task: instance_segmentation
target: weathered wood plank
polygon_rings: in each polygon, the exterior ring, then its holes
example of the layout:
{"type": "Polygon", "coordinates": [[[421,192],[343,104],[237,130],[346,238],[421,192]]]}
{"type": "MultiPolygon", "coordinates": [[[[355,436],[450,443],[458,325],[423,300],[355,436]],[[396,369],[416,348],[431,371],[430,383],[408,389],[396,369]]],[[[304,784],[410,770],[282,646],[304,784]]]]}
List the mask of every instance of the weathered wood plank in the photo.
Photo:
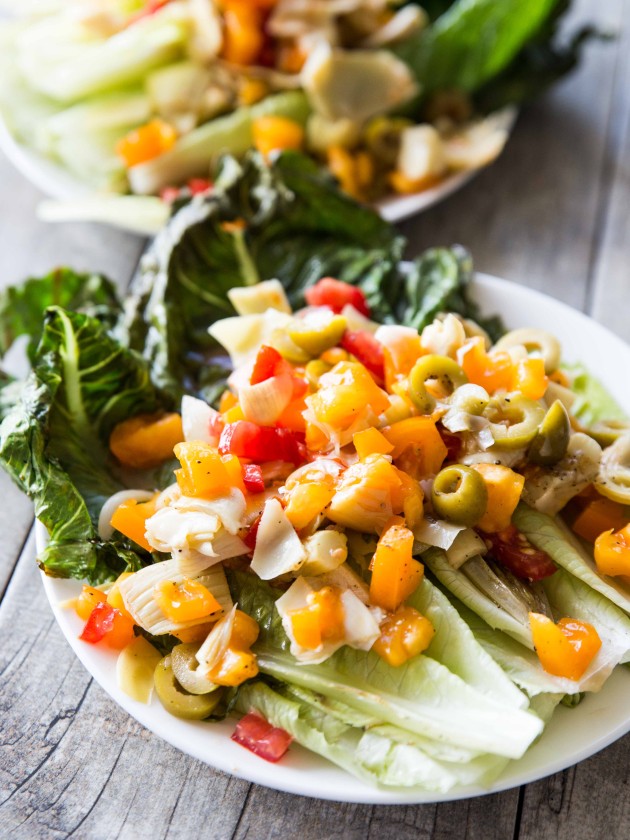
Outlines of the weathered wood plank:
{"type": "Polygon", "coordinates": [[[231,837],[242,810],[248,784],[219,773],[186,756],[155,737],[117,707],[91,679],[61,635],[48,606],[34,560],[34,543],[30,538],[0,610],[0,672],[3,686],[0,702],[0,836],[20,840],[73,837],[100,840],[117,837],[139,840],[199,837],[200,825],[220,840],[231,837]]]}

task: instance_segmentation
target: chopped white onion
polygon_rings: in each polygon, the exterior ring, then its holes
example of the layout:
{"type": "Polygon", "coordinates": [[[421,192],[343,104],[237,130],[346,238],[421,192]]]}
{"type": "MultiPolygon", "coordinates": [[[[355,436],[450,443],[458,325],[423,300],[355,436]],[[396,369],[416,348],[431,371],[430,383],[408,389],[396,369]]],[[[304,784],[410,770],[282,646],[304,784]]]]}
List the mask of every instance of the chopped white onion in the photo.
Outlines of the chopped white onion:
{"type": "Polygon", "coordinates": [[[185,441],[201,441],[214,446],[218,445],[219,436],[211,432],[212,422],[220,417],[219,413],[204,401],[197,398],[185,395],[182,399],[181,406],[181,414],[184,437],[185,441]]]}
{"type": "Polygon", "coordinates": [[[306,552],[293,526],[286,515],[282,506],[277,499],[273,498],[266,502],[259,524],[251,567],[254,572],[263,580],[269,580],[292,571],[297,571],[306,558],[306,552]]]}
{"type": "Polygon", "coordinates": [[[281,374],[252,385],[248,383],[242,384],[238,390],[239,400],[245,419],[262,426],[270,426],[274,425],[291,400],[293,391],[292,377],[288,374],[281,374]]]}
{"type": "Polygon", "coordinates": [[[456,525],[442,520],[433,520],[425,518],[413,531],[415,539],[428,545],[438,547],[444,550],[448,550],[454,543],[459,533],[465,530],[465,526],[456,525]]]}

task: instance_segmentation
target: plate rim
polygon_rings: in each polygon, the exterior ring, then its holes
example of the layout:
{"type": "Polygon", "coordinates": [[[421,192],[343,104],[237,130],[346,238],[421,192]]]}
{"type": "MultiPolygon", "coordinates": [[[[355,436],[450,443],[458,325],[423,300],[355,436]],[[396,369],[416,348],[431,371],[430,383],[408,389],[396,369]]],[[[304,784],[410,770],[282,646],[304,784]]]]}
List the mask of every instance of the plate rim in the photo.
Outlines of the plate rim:
{"type": "MultiPolygon", "coordinates": [[[[366,804],[436,804],[498,793],[543,779],[589,758],[630,732],[630,714],[579,749],[572,747],[552,760],[519,774],[518,767],[545,738],[551,728],[551,723],[546,726],[542,736],[519,761],[512,761],[495,782],[487,786],[457,786],[443,795],[416,789],[388,789],[363,782],[332,763],[296,744],[288,754],[298,769],[310,771],[310,775],[303,775],[293,766],[271,765],[244,750],[241,763],[235,766],[227,751],[208,756],[190,735],[199,725],[173,718],[160,708],[156,698],[151,705],[140,704],[123,694],[115,683],[115,653],[102,652],[81,643],[76,632],[78,619],[63,608],[56,587],[67,585],[79,586],[78,582],[49,578],[42,571],[43,586],[56,620],[65,638],[85,668],[112,700],[139,723],[182,752],[200,760],[207,765],[241,779],[283,792],[333,801],[366,804]],[[312,778],[312,767],[333,779],[325,785],[319,777],[314,786],[312,778]],[[108,679],[104,677],[99,658],[108,657],[110,661],[108,679]],[[172,728],[165,732],[160,720],[162,710],[172,728]],[[179,736],[183,725],[186,737],[179,736]],[[348,791],[339,789],[343,781],[348,791]]],[[[585,325],[604,341],[610,343],[630,362],[630,346],[601,324],[565,303],[537,290],[481,272],[475,272],[472,289],[492,299],[497,291],[539,304],[549,306],[560,314],[566,314],[585,325]]],[[[600,692],[590,695],[575,709],[557,708],[552,719],[566,721],[568,715],[597,713],[598,701],[605,701],[607,696],[620,691],[625,695],[630,687],[630,672],[618,666],[600,692]]],[[[36,521],[36,551],[41,551],[47,537],[44,525],[36,521]]],[[[212,740],[216,737],[224,744],[225,722],[211,731],[204,725],[212,740]]]]}

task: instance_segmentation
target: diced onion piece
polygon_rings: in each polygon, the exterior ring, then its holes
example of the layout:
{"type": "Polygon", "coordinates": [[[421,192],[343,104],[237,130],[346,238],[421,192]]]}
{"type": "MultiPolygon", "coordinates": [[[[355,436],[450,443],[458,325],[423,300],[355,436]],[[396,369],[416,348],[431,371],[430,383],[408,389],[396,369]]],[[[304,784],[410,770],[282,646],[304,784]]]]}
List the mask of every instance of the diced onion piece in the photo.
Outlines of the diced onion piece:
{"type": "Polygon", "coordinates": [[[573,498],[593,482],[597,480],[597,488],[603,491],[604,485],[600,473],[600,462],[602,458],[602,450],[598,443],[589,436],[582,433],[575,433],[571,436],[565,456],[551,467],[539,469],[526,479],[522,497],[525,502],[543,513],[555,515],[573,498]]]}
{"type": "MultiPolygon", "coordinates": [[[[243,555],[248,553],[248,549],[244,542],[237,536],[231,534],[222,528],[213,539],[211,544],[212,554],[202,553],[194,549],[185,549],[174,554],[174,558],[177,562],[179,571],[187,577],[194,577],[212,565],[224,560],[243,555]]],[[[207,552],[210,546],[204,546],[207,552]]]]}
{"type": "Polygon", "coordinates": [[[421,336],[421,342],[424,349],[429,352],[438,355],[447,356],[455,359],[457,351],[466,342],[467,338],[464,323],[450,312],[444,319],[436,319],[430,324],[424,327],[421,336]]]}
{"type": "Polygon", "coordinates": [[[446,551],[451,547],[460,533],[465,530],[465,526],[457,525],[441,520],[424,519],[413,531],[415,539],[422,543],[440,548],[446,551]]]}
{"type": "Polygon", "coordinates": [[[344,643],[356,649],[368,651],[380,635],[379,623],[368,607],[350,590],[345,590],[341,596],[344,612],[344,624],[345,636],[344,643]]]}
{"type": "Polygon", "coordinates": [[[178,511],[199,513],[209,517],[214,516],[218,517],[224,528],[231,534],[236,534],[241,528],[243,524],[242,520],[247,508],[244,493],[239,488],[230,488],[224,495],[211,499],[205,499],[194,497],[182,496],[171,503],[171,508],[178,511]]]}
{"type": "Polygon", "coordinates": [[[420,353],[420,339],[416,329],[398,325],[380,325],[375,333],[375,338],[389,353],[396,371],[404,371],[406,364],[408,370],[420,353]]]}
{"type": "Polygon", "coordinates": [[[139,702],[148,704],[152,696],[154,684],[154,671],[162,657],[161,653],[142,636],[138,636],[121,651],[117,659],[116,674],[118,687],[131,698],[139,702]]]}
{"type": "Polygon", "coordinates": [[[346,562],[336,568],[321,575],[315,579],[308,577],[309,584],[315,587],[319,587],[327,585],[334,586],[342,590],[349,590],[363,603],[367,605],[369,602],[369,589],[367,585],[352,569],[346,562]]]}
{"type": "Polygon", "coordinates": [[[245,419],[262,426],[273,426],[286,408],[291,400],[293,392],[293,382],[290,374],[285,373],[277,376],[273,376],[256,384],[242,384],[238,390],[239,400],[245,419]]]}
{"type": "Polygon", "coordinates": [[[200,441],[216,446],[219,438],[217,434],[210,432],[214,421],[220,417],[219,413],[204,401],[197,398],[186,395],[182,398],[181,409],[182,424],[185,442],[200,441]]]}
{"type": "Polygon", "coordinates": [[[219,663],[229,646],[232,635],[236,613],[236,604],[232,609],[213,627],[208,636],[198,651],[196,657],[202,669],[207,672],[211,670],[219,663]]]}
{"type": "Polygon", "coordinates": [[[271,308],[260,314],[254,314],[227,318],[215,322],[208,330],[211,336],[223,346],[230,356],[234,370],[253,360],[261,344],[267,343],[273,332],[278,329],[284,330],[291,321],[291,316],[285,312],[271,308]]]}
{"type": "Polygon", "coordinates": [[[472,557],[486,554],[488,550],[483,539],[473,529],[465,529],[458,534],[450,547],[446,551],[447,559],[452,568],[458,569],[468,560],[472,557]]]}
{"type": "Polygon", "coordinates": [[[360,312],[351,304],[346,304],[341,311],[341,315],[346,318],[347,325],[347,329],[353,331],[366,331],[372,334],[376,333],[377,329],[381,326],[378,322],[372,321],[360,312]]]}
{"type": "Polygon", "coordinates": [[[465,170],[479,168],[492,162],[501,153],[509,136],[508,132],[504,124],[506,116],[501,111],[482,120],[466,126],[448,138],[444,142],[444,152],[445,160],[449,168],[457,170],[465,170]]]}
{"type": "Polygon", "coordinates": [[[630,433],[621,435],[615,443],[605,449],[601,460],[600,471],[596,486],[599,492],[610,499],[623,504],[630,504],[630,433]]]}
{"type": "Polygon", "coordinates": [[[401,143],[397,163],[397,168],[409,181],[420,182],[439,177],[444,174],[447,166],[445,158],[443,141],[435,128],[430,125],[416,125],[403,130],[401,134],[401,143]]]}
{"type": "Polygon", "coordinates": [[[298,570],[306,558],[306,553],[296,532],[284,511],[283,507],[277,499],[269,499],[266,503],[260,521],[256,538],[256,543],[251,566],[252,570],[263,580],[269,580],[292,571],[298,570]]]}
{"type": "Polygon", "coordinates": [[[210,543],[221,527],[221,521],[216,514],[207,514],[202,512],[186,510],[178,510],[170,505],[159,510],[146,520],[146,537],[149,543],[155,550],[166,553],[192,548],[200,550],[203,545],[210,543]]]}
{"type": "Polygon", "coordinates": [[[228,290],[227,294],[230,301],[240,316],[265,313],[270,308],[284,313],[291,314],[292,310],[283,286],[278,279],[271,279],[251,286],[243,287],[235,287],[228,290]]]}
{"type": "Polygon", "coordinates": [[[345,534],[334,530],[322,530],[317,532],[306,539],[303,544],[306,555],[306,560],[301,569],[305,575],[318,575],[330,572],[343,564],[347,558],[348,551],[347,546],[347,538],[345,534]]]}
{"type": "Polygon", "coordinates": [[[101,540],[109,540],[114,532],[114,528],[111,525],[111,520],[115,511],[124,501],[134,500],[141,503],[151,500],[155,494],[146,490],[136,489],[130,489],[117,492],[108,498],[104,504],[99,515],[98,526],[98,532],[101,540]]]}
{"type": "MultiPolygon", "coordinates": [[[[179,585],[187,576],[181,573],[176,560],[167,560],[144,568],[118,583],[125,607],[133,617],[134,622],[153,635],[161,635],[208,622],[207,616],[185,622],[175,622],[166,618],[156,603],[154,596],[155,587],[166,580],[179,585]]],[[[233,605],[228,584],[222,567],[219,563],[193,579],[206,587],[220,604],[223,612],[230,610],[233,605]]]]}

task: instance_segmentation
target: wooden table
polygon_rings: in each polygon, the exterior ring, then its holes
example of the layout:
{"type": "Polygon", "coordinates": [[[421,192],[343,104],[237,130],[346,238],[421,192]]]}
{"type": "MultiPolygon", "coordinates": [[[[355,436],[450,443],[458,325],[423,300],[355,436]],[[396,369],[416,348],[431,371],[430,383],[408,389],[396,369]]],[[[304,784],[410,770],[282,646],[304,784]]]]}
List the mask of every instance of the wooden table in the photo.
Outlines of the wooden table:
{"type": "MultiPolygon", "coordinates": [[[[1,473],[0,535],[0,675],[0,838],[15,840],[74,837],[92,840],[179,838],[333,838],[448,838],[490,840],[630,838],[630,812],[626,797],[630,776],[630,735],[578,766],[521,789],[452,804],[397,807],[337,804],[282,794],[221,774],[173,749],[129,718],[94,684],[61,636],[45,598],[34,559],[31,506],[1,473]]],[[[430,245],[460,242],[471,248],[478,268],[542,290],[588,313],[630,341],[630,3],[626,0],[580,0],[574,16],[594,19],[622,30],[614,43],[591,46],[581,70],[522,115],[502,159],[447,202],[402,226],[412,255],[430,245]]],[[[34,219],[40,194],[0,158],[0,283],[9,284],[64,264],[104,271],[125,285],[144,245],[140,240],[109,229],[85,225],[47,227],[34,219]]]]}

